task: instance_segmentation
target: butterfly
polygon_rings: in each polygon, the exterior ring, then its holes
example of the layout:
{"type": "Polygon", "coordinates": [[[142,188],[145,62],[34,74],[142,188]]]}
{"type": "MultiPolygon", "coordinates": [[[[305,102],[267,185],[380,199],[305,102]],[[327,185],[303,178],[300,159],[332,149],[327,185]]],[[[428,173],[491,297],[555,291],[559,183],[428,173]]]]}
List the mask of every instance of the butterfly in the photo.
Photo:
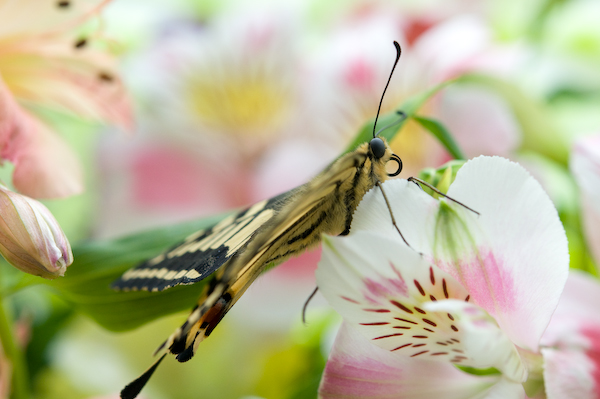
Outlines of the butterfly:
{"type": "MultiPolygon", "coordinates": [[[[146,372],[123,389],[120,397],[128,399],[136,397],[167,353],[175,354],[178,361],[184,362],[192,358],[200,342],[210,335],[221,320],[252,283],[268,266],[280,263],[317,245],[323,233],[334,235],[344,235],[349,233],[354,211],[368,190],[378,186],[385,197],[381,184],[389,177],[398,175],[402,169],[402,161],[392,150],[385,139],[378,136],[373,127],[373,139],[360,145],[353,151],[341,156],[308,183],[275,197],[258,203],[228,217],[208,229],[196,232],[174,247],[128,271],[111,286],[116,289],[160,291],[180,284],[191,284],[210,277],[196,306],[183,324],[154,353],[165,352],[146,372]],[[391,174],[386,169],[387,162],[395,162],[397,167],[391,174]]],[[[401,54],[400,45],[395,41],[396,59],[379,103],[378,116],[383,98],[401,54]]],[[[394,124],[400,123],[406,116],[399,111],[399,119],[394,124]]]]}

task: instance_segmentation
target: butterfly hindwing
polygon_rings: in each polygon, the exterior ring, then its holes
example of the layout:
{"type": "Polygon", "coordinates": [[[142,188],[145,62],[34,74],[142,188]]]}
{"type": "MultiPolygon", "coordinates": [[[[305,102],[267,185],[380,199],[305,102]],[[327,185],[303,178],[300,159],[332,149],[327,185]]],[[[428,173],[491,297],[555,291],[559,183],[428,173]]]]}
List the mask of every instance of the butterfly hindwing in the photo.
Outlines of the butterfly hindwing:
{"type": "Polygon", "coordinates": [[[277,214],[291,196],[293,190],[270,199],[259,202],[247,208],[226,217],[212,227],[193,233],[182,242],[157,256],[129,270],[119,279],[112,284],[112,288],[125,291],[145,290],[150,291],[160,291],[177,285],[192,284],[204,279],[216,271],[236,253],[250,242],[267,222],[277,214]]]}

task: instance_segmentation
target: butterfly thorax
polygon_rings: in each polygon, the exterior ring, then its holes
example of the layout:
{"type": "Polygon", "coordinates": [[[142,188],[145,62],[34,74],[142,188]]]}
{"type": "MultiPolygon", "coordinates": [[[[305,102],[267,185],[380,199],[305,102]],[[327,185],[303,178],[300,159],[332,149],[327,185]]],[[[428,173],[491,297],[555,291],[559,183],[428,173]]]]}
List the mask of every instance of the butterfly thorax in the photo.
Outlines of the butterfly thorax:
{"type": "MultiPolygon", "coordinates": [[[[311,181],[297,188],[291,197],[287,198],[280,211],[271,218],[265,227],[265,231],[276,226],[285,226],[277,231],[279,237],[271,242],[270,249],[266,251],[262,258],[264,267],[274,262],[278,263],[300,252],[315,246],[320,240],[321,234],[339,235],[348,233],[354,212],[364,195],[378,183],[388,179],[385,167],[392,153],[387,143],[385,155],[378,159],[373,156],[368,143],[364,143],[354,151],[339,158],[311,181]],[[307,208],[303,214],[297,210],[307,208]],[[281,221],[291,219],[286,225],[281,221]],[[310,193],[321,193],[316,195],[310,193]]],[[[266,234],[263,238],[258,237],[243,251],[254,252],[269,238],[266,234]]]]}

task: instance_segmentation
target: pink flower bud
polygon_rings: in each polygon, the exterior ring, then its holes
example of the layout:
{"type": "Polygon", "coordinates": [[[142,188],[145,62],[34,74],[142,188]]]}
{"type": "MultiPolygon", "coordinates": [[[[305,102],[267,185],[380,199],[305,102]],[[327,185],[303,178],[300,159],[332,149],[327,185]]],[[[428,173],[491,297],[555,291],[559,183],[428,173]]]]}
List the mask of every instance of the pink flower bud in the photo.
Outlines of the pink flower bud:
{"type": "Polygon", "coordinates": [[[69,242],[56,220],[47,208],[39,202],[26,196],[11,191],[0,184],[0,252],[9,263],[24,272],[49,279],[64,275],[65,270],[74,260],[69,242]]]}

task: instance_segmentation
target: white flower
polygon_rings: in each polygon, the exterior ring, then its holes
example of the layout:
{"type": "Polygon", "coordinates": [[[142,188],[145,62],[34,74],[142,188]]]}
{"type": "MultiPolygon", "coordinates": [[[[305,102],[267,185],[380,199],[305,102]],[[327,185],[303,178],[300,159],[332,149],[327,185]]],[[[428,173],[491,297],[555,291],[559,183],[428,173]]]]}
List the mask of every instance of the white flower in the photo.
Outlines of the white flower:
{"type": "MultiPolygon", "coordinates": [[[[356,364],[348,361],[353,353],[343,353],[336,342],[320,388],[322,397],[352,397],[362,385],[354,373],[359,369],[382,370],[381,386],[366,397],[382,397],[396,393],[396,397],[433,398],[450,389],[444,398],[470,398],[474,389],[484,397],[525,398],[525,387],[534,386],[542,377],[539,341],[555,309],[567,277],[569,260],[566,237],[554,206],[539,184],[520,166],[501,158],[480,157],[464,164],[447,194],[478,211],[479,215],[445,199],[438,201],[427,195],[415,185],[403,180],[394,180],[383,185],[398,225],[410,246],[406,246],[391,223],[389,212],[378,188],[367,194],[357,210],[350,235],[346,237],[326,237],[323,255],[317,274],[319,288],[330,303],[344,318],[348,327],[343,329],[338,341],[348,340],[352,329],[384,351],[374,348],[373,353],[403,360],[393,360],[396,371],[380,369],[369,356],[355,356],[356,364]],[[454,364],[481,369],[494,368],[499,372],[486,378],[467,374],[456,379],[454,364]],[[342,383],[331,375],[334,369],[335,375],[349,378],[353,384],[342,383]],[[388,378],[396,380],[395,384],[383,384],[388,378]],[[444,388],[447,378],[455,382],[444,388]],[[417,369],[421,374],[420,378],[414,377],[417,369]]],[[[369,379],[363,379],[363,383],[374,383],[369,379]]]]}

